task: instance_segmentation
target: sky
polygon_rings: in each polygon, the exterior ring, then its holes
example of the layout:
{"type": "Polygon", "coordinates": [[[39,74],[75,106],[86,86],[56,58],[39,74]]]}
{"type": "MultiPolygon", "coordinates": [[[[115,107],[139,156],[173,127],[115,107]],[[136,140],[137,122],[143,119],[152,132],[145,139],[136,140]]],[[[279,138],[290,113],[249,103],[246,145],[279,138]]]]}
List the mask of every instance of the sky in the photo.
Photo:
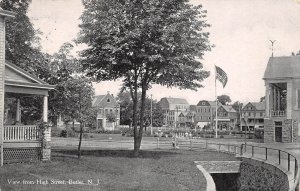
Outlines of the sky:
{"type": "MultiPolygon", "coordinates": [[[[232,101],[239,101],[243,102],[254,101],[259,101],[261,97],[265,95],[265,89],[263,76],[268,60],[272,53],[270,40],[276,40],[274,44],[274,56],[289,56],[293,52],[298,52],[300,49],[300,0],[189,0],[194,5],[203,4],[203,9],[207,10],[207,22],[212,25],[208,30],[210,33],[210,42],[216,46],[211,51],[206,53],[202,62],[205,70],[210,71],[212,75],[203,81],[204,88],[197,89],[199,91],[183,90],[155,85],[148,91],[148,95],[153,94],[153,98],[159,100],[163,97],[171,97],[186,98],[189,104],[196,104],[201,100],[215,100],[215,92],[214,65],[220,66],[227,74],[229,80],[224,89],[221,84],[217,82],[217,95],[225,94],[230,96],[232,101]]],[[[42,50],[51,54],[58,51],[59,47],[65,42],[70,42],[75,39],[79,31],[80,17],[84,8],[80,0],[32,0],[28,14],[35,28],[43,32],[41,39],[42,50]]],[[[109,91],[116,96],[121,88],[121,83],[117,81],[107,82],[94,83],[94,86],[96,95],[106,94],[109,91]]],[[[76,51],[84,48],[84,45],[75,48],[76,51]]]]}

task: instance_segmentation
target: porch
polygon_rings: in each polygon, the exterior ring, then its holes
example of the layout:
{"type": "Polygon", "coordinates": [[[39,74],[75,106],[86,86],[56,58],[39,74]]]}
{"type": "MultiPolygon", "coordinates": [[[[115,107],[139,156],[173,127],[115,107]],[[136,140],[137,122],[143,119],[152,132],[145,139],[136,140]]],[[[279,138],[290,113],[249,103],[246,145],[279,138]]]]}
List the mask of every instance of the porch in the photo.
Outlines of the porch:
{"type": "Polygon", "coordinates": [[[266,117],[286,118],[287,116],[287,106],[289,106],[287,101],[287,97],[290,97],[291,91],[292,90],[288,90],[288,89],[290,85],[288,82],[269,82],[271,83],[266,83],[266,117]]]}
{"type": "Polygon", "coordinates": [[[1,150],[4,149],[1,153],[1,165],[4,163],[25,162],[39,160],[50,160],[50,145],[47,143],[51,141],[51,128],[49,127],[41,130],[38,124],[47,123],[48,119],[48,91],[55,88],[53,86],[48,84],[35,77],[18,67],[10,63],[6,62],[5,69],[5,83],[4,106],[4,115],[3,122],[1,125],[2,132],[1,139],[2,145],[1,150]]]}
{"type": "Polygon", "coordinates": [[[39,160],[42,158],[41,153],[41,132],[38,126],[36,125],[4,125],[3,138],[3,162],[6,163],[23,162],[30,161],[39,160]]]}

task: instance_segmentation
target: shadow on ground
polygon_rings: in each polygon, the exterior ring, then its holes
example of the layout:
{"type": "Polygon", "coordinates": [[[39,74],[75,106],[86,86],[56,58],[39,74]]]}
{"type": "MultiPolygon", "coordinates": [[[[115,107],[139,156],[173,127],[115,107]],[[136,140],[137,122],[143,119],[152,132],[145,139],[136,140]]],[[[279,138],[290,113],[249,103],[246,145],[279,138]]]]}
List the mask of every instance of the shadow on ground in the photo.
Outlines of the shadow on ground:
{"type": "MultiPolygon", "coordinates": [[[[131,150],[82,150],[81,152],[81,156],[85,156],[102,157],[113,157],[115,158],[120,157],[129,158],[133,158],[133,151],[131,150]]],[[[175,152],[169,151],[150,151],[140,150],[138,158],[147,158],[158,159],[162,157],[181,154],[180,153],[173,151],[175,152]]],[[[77,150],[73,149],[55,149],[57,150],[52,150],[52,153],[53,157],[64,157],[77,158],[78,152],[77,150]]]]}

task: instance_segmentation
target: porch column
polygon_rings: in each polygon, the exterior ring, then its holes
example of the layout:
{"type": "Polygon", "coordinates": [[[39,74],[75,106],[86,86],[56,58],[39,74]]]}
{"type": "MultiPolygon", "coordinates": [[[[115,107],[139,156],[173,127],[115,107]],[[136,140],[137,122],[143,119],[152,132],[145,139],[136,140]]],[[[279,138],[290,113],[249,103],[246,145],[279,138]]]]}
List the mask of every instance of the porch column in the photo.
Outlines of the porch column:
{"type": "Polygon", "coordinates": [[[265,101],[265,107],[266,105],[265,110],[265,115],[266,117],[270,117],[270,87],[269,83],[266,83],[265,86],[266,86],[265,101]]]}
{"type": "Polygon", "coordinates": [[[43,98],[43,122],[48,122],[48,95],[45,95],[43,98]]]}
{"type": "Polygon", "coordinates": [[[277,89],[277,110],[279,111],[281,110],[280,106],[281,104],[280,101],[281,103],[280,97],[281,99],[281,94],[279,89],[277,89]]]}
{"type": "Polygon", "coordinates": [[[16,117],[16,123],[19,124],[21,123],[21,111],[20,104],[20,100],[18,97],[17,102],[16,117]]]}
{"type": "MultiPolygon", "coordinates": [[[[44,136],[42,142],[42,159],[43,161],[47,161],[51,159],[51,148],[50,144],[51,138],[51,127],[47,125],[47,127],[48,128],[44,129],[44,136]]],[[[43,100],[43,122],[46,123],[48,122],[48,95],[44,95],[43,100]]]]}
{"type": "Polygon", "coordinates": [[[274,86],[272,86],[273,102],[272,109],[274,112],[276,109],[276,90],[274,86]]]}
{"type": "Polygon", "coordinates": [[[292,108],[293,110],[292,103],[292,95],[293,91],[292,82],[287,82],[287,88],[286,103],[286,115],[287,119],[292,119],[292,108]]]}

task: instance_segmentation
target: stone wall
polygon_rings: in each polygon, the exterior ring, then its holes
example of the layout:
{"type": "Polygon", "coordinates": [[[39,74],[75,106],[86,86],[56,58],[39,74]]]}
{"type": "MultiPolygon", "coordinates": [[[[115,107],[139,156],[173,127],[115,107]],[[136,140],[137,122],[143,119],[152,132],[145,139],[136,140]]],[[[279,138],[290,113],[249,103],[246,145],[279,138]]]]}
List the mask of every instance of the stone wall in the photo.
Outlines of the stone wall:
{"type": "Polygon", "coordinates": [[[243,158],[242,157],[242,161],[240,169],[239,186],[240,186],[239,191],[257,190],[288,191],[289,189],[288,179],[287,175],[276,167],[272,165],[259,161],[251,159],[243,158]]]}
{"type": "MultiPolygon", "coordinates": [[[[298,121],[290,119],[278,119],[275,121],[282,121],[282,142],[284,143],[293,142],[297,141],[298,133],[298,121]],[[292,136],[293,137],[293,141],[292,138],[292,136]],[[293,126],[292,124],[293,122],[293,126]]],[[[264,142],[267,143],[275,142],[275,123],[273,119],[265,118],[264,121],[264,142]]]]}
{"type": "Polygon", "coordinates": [[[282,142],[286,143],[289,142],[295,142],[297,140],[298,132],[298,121],[290,119],[287,119],[283,121],[282,136],[282,142]],[[294,123],[293,125],[291,124],[294,123]],[[292,135],[293,132],[293,136],[292,135]],[[293,141],[292,138],[293,137],[293,141]]]}

